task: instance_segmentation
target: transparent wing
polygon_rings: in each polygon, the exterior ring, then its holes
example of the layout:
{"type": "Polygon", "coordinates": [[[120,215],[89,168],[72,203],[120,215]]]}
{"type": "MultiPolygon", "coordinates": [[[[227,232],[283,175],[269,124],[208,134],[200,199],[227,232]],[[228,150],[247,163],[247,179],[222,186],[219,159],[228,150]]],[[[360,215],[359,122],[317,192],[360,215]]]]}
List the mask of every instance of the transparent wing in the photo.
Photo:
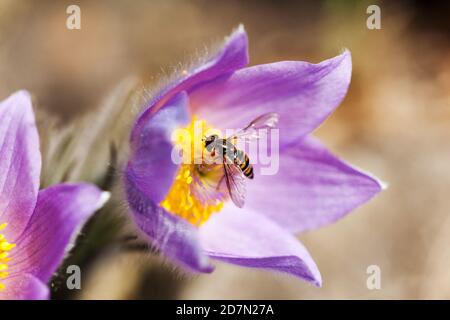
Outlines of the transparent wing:
{"type": "Polygon", "coordinates": [[[252,121],[244,128],[238,131],[228,138],[227,140],[245,139],[249,140],[258,138],[258,131],[262,129],[269,129],[274,128],[278,125],[279,115],[276,113],[268,113],[262,115],[258,117],[252,121]]]}
{"type": "Polygon", "coordinates": [[[242,208],[245,202],[246,192],[245,178],[240,169],[236,165],[232,164],[228,164],[224,162],[223,167],[224,165],[225,180],[226,184],[230,197],[233,202],[237,207],[242,208]]]}
{"type": "Polygon", "coordinates": [[[204,166],[202,170],[204,175],[200,176],[195,176],[191,184],[191,191],[195,197],[205,204],[212,205],[216,205],[220,201],[224,200],[228,194],[228,190],[223,189],[218,187],[224,179],[224,171],[222,163],[217,165],[210,165],[204,166]]]}

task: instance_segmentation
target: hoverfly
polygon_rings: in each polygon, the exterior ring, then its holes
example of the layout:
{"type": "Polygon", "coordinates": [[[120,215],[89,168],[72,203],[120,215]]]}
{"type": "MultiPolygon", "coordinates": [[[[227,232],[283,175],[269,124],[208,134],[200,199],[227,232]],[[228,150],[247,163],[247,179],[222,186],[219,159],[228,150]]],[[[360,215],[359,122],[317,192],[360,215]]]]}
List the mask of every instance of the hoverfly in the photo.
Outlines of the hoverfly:
{"type": "Polygon", "coordinates": [[[258,117],[252,121],[245,127],[235,133],[231,136],[226,138],[220,138],[215,134],[209,136],[204,139],[204,145],[206,150],[210,153],[212,157],[218,157],[223,167],[223,175],[217,187],[219,189],[224,179],[225,181],[229,196],[235,205],[240,208],[244,206],[246,192],[245,185],[245,178],[254,179],[253,167],[250,163],[250,159],[246,153],[236,147],[236,140],[241,139],[247,140],[258,139],[259,129],[270,129],[276,127],[279,117],[277,113],[268,113],[258,117]]]}

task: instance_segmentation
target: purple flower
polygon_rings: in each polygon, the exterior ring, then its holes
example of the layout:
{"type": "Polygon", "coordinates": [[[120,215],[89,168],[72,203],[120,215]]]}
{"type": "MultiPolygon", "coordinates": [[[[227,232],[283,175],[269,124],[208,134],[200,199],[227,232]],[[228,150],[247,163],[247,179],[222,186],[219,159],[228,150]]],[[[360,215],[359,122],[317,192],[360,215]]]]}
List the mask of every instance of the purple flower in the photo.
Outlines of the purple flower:
{"type": "MultiPolygon", "coordinates": [[[[379,181],[336,158],[319,141],[308,135],[332,113],[346,95],[351,76],[351,54],[347,51],[336,57],[317,64],[296,61],[286,61],[248,67],[247,35],[241,26],[228,38],[220,51],[198,67],[181,73],[179,78],[153,97],[135,123],[130,136],[131,153],[124,173],[124,183],[129,206],[138,227],[153,245],[173,261],[192,271],[209,272],[213,270],[211,259],[248,267],[261,268],[288,273],[320,286],[322,282],[317,266],[296,235],[334,222],[370,199],[382,189],[379,181]],[[279,169],[276,175],[261,175],[255,165],[255,178],[247,181],[247,195],[245,206],[241,209],[234,205],[225,194],[217,192],[217,197],[205,199],[202,194],[204,176],[199,165],[185,164],[177,165],[171,158],[174,147],[180,144],[174,131],[182,127],[191,133],[194,119],[209,128],[242,128],[258,116],[271,112],[279,114],[279,169]]],[[[206,178],[217,181],[215,175],[206,178]]],[[[200,149],[192,152],[205,152],[200,149]]]]}
{"type": "Polygon", "coordinates": [[[59,184],[39,191],[41,164],[41,156],[39,148],[39,140],[30,98],[27,92],[19,91],[0,103],[0,299],[48,299],[49,291],[46,285],[64,256],[65,250],[74,233],[107,198],[108,194],[89,184],[59,184]]]}

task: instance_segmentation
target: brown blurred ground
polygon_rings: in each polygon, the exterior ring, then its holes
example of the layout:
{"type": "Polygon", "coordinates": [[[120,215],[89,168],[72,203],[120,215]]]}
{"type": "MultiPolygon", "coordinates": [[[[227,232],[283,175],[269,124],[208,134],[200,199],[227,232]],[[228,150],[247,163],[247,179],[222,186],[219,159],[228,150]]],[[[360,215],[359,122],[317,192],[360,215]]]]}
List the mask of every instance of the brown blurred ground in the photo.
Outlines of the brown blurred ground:
{"type": "Polygon", "coordinates": [[[345,159],[377,175],[389,183],[389,189],[337,224],[301,236],[322,272],[325,287],[318,289],[287,276],[220,264],[212,275],[188,277],[147,253],[114,251],[105,253],[90,266],[83,289],[77,298],[287,298],[450,298],[450,208],[449,204],[450,168],[450,56],[448,4],[422,5],[418,2],[381,2],[382,30],[366,29],[366,7],[374,2],[354,1],[150,1],[29,1],[1,0],[0,8],[0,99],[22,87],[34,93],[39,108],[48,110],[67,122],[86,112],[93,112],[117,83],[129,75],[136,75],[146,83],[154,83],[171,69],[227,34],[241,22],[249,33],[251,65],[280,60],[304,60],[316,62],[336,55],[345,47],[351,50],[353,57],[353,77],[348,96],[334,115],[319,129],[318,134],[330,148],[345,159]],[[79,4],[82,12],[82,30],[70,31],[65,28],[66,8],[70,4],[79,4]],[[366,267],[372,264],[380,265],[382,272],[382,290],[369,291],[366,287],[366,267]]]}

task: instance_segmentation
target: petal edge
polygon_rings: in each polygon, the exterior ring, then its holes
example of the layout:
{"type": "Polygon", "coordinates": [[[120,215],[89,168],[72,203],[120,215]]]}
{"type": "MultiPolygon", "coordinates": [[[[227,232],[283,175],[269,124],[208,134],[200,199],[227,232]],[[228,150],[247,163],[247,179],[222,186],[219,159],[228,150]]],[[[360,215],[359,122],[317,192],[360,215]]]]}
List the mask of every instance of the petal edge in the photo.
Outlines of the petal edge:
{"type": "Polygon", "coordinates": [[[382,190],[383,186],[381,182],[372,176],[360,171],[341,160],[328,151],[318,139],[311,137],[307,137],[301,141],[281,151],[279,161],[280,167],[278,172],[274,175],[258,175],[258,170],[255,170],[257,175],[252,183],[248,185],[248,197],[246,205],[276,222],[294,233],[300,233],[330,224],[341,218],[354,209],[368,201],[382,190]]]}
{"type": "Polygon", "coordinates": [[[39,148],[39,139],[37,130],[30,96],[28,92],[24,91],[18,91],[0,103],[0,218],[0,223],[8,222],[8,226],[4,231],[7,238],[14,241],[22,232],[25,228],[31,216],[36,203],[40,180],[41,160],[41,156],[39,148]]]}
{"type": "Polygon", "coordinates": [[[211,258],[225,262],[242,266],[265,269],[287,273],[305,280],[317,286],[321,285],[321,275],[315,263],[304,246],[289,232],[267,218],[246,209],[236,209],[233,204],[228,204],[221,212],[216,214],[199,229],[203,248],[211,258]]]}
{"type": "Polygon", "coordinates": [[[52,186],[40,191],[35,211],[26,229],[17,241],[14,255],[10,265],[11,274],[30,273],[46,283],[60,264],[73,237],[87,220],[105,201],[105,194],[95,186],[88,184],[78,184],[66,183],[52,186]]]}
{"type": "Polygon", "coordinates": [[[239,129],[244,127],[252,120],[264,113],[273,112],[279,113],[280,147],[293,143],[310,133],[320,125],[338,106],[346,95],[351,78],[352,65],[350,52],[346,51],[340,55],[316,64],[299,61],[285,61],[253,66],[239,70],[230,75],[223,76],[196,88],[190,95],[191,107],[194,112],[211,124],[222,129],[239,129]]]}

